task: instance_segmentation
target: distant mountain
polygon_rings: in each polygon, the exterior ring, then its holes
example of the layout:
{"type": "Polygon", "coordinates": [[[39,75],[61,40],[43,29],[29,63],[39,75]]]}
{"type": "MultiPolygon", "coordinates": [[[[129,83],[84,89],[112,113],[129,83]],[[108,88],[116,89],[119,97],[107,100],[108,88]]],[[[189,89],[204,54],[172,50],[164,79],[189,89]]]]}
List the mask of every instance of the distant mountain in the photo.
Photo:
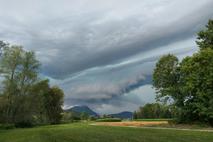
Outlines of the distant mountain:
{"type": "Polygon", "coordinates": [[[64,111],[69,112],[74,112],[79,113],[79,114],[84,112],[91,116],[98,116],[98,114],[92,110],[87,106],[75,106],[73,107],[64,111]]]}
{"type": "Polygon", "coordinates": [[[126,111],[124,112],[123,112],[115,114],[111,114],[109,115],[116,118],[127,119],[131,119],[133,117],[133,113],[131,112],[126,111]]]}

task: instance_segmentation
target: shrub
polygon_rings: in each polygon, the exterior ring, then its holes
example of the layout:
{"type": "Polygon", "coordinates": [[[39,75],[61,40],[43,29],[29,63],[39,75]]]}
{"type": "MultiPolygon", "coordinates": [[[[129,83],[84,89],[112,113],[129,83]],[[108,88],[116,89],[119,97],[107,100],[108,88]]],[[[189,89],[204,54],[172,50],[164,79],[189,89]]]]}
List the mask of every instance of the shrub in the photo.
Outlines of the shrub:
{"type": "Polygon", "coordinates": [[[97,122],[119,122],[123,121],[119,118],[103,118],[105,119],[99,119],[95,121],[97,122]]]}
{"type": "Polygon", "coordinates": [[[91,121],[96,121],[98,119],[96,117],[92,116],[90,116],[89,119],[91,121]]]}
{"type": "Polygon", "coordinates": [[[23,121],[15,123],[15,127],[20,128],[28,128],[33,127],[33,123],[29,121],[23,121]]]}
{"type": "Polygon", "coordinates": [[[209,123],[213,128],[213,118],[211,119],[209,119],[209,123]]]}
{"type": "Polygon", "coordinates": [[[1,126],[0,124],[0,129],[14,129],[15,127],[15,125],[13,124],[2,124],[1,126]]]}

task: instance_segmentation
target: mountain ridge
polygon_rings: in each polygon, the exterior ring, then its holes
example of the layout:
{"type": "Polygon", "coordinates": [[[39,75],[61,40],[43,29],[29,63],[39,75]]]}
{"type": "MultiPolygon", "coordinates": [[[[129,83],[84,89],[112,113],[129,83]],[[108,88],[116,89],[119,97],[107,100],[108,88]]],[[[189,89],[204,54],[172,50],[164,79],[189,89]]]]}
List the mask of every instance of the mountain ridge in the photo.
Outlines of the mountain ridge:
{"type": "MultiPolygon", "coordinates": [[[[66,112],[73,112],[80,115],[80,114],[84,112],[85,113],[86,113],[90,116],[96,116],[96,117],[100,116],[99,114],[87,106],[85,105],[80,106],[80,105],[78,106],[74,106],[68,109],[64,110],[66,112]]],[[[118,113],[109,114],[106,116],[110,116],[115,118],[128,119],[132,119],[133,115],[133,112],[127,111],[123,111],[118,113]]]]}
{"type": "Polygon", "coordinates": [[[96,112],[89,108],[88,106],[83,105],[81,106],[75,106],[65,110],[66,112],[70,112],[83,113],[83,112],[86,113],[91,116],[99,116],[96,112]]]}
{"type": "Polygon", "coordinates": [[[110,116],[117,118],[126,119],[132,119],[133,116],[133,112],[128,111],[124,111],[119,113],[110,114],[110,116]]]}

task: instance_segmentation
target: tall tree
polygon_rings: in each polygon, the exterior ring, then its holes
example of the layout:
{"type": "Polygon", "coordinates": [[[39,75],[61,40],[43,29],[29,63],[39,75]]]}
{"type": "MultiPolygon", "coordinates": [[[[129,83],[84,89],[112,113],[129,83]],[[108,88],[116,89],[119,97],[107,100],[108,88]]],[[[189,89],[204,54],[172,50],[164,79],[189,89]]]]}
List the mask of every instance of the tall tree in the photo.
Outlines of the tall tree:
{"type": "Polygon", "coordinates": [[[177,57],[170,55],[163,56],[158,62],[154,71],[153,78],[153,85],[156,89],[159,98],[169,97],[173,99],[175,106],[177,106],[179,114],[179,119],[182,121],[197,121],[208,122],[213,125],[213,104],[212,106],[213,100],[213,62],[213,22],[211,19],[208,24],[204,30],[198,33],[198,39],[197,43],[201,50],[193,55],[194,56],[184,58],[179,64],[177,61],[177,57]]]}
{"type": "Polygon", "coordinates": [[[178,82],[180,75],[179,77],[178,64],[178,58],[173,55],[169,54],[169,55],[162,56],[156,65],[156,68],[154,69],[153,78],[153,85],[155,88],[158,94],[157,99],[164,99],[164,101],[166,101],[171,98],[179,105],[183,105],[182,102],[182,97],[179,90],[179,82],[178,82]]]}
{"type": "Polygon", "coordinates": [[[206,50],[201,50],[200,52],[195,54],[191,57],[188,57],[183,60],[180,65],[180,72],[181,76],[180,81],[182,85],[181,91],[185,98],[184,101],[184,107],[183,111],[185,120],[188,116],[190,120],[208,121],[211,123],[213,123],[213,91],[213,49],[209,48],[204,49],[206,50]]]}
{"type": "Polygon", "coordinates": [[[62,110],[64,92],[60,88],[56,87],[49,87],[49,80],[39,80],[38,73],[40,65],[39,61],[36,58],[34,52],[29,51],[25,51],[21,46],[10,46],[10,45],[0,41],[0,50],[2,49],[0,60],[0,74],[5,78],[1,84],[3,87],[0,93],[0,123],[13,123],[20,127],[26,127],[30,126],[34,124],[49,123],[55,124],[60,122],[62,110]]]}
{"type": "Polygon", "coordinates": [[[35,58],[35,56],[34,52],[28,51],[30,52],[25,52],[22,57],[21,64],[20,69],[19,67],[20,72],[21,73],[17,74],[17,80],[16,80],[18,84],[18,90],[20,90],[20,95],[27,95],[29,88],[38,80],[37,76],[39,67],[40,65],[39,61],[35,58]]]}
{"type": "Polygon", "coordinates": [[[13,46],[9,48],[5,48],[3,54],[1,58],[1,64],[0,64],[2,72],[0,72],[4,75],[3,88],[3,93],[7,98],[7,106],[5,111],[6,115],[6,120],[10,123],[13,121],[14,117],[14,110],[13,108],[14,100],[13,100],[18,91],[17,88],[17,84],[16,80],[17,74],[19,71],[18,69],[21,64],[21,59],[23,51],[21,46],[13,46]]]}
{"type": "MultiPolygon", "coordinates": [[[[20,116],[20,113],[30,112],[30,111],[26,109],[30,107],[29,106],[27,107],[25,103],[28,103],[27,99],[30,92],[29,93],[29,89],[37,80],[37,72],[39,68],[40,63],[36,60],[35,55],[33,52],[29,52],[22,50],[24,49],[20,46],[9,46],[6,48],[4,48],[3,53],[1,59],[0,65],[2,72],[1,72],[4,77],[3,86],[3,93],[7,99],[6,116],[7,116],[6,120],[10,123],[16,122],[19,121],[18,116],[20,116]]],[[[25,118],[21,116],[20,118],[25,118]]],[[[26,113],[25,116],[27,116],[26,113]]]]}
{"type": "Polygon", "coordinates": [[[62,119],[62,115],[63,109],[62,109],[64,93],[63,92],[59,87],[55,86],[51,88],[50,88],[47,94],[45,94],[45,106],[47,111],[47,115],[49,120],[51,124],[56,124],[60,123],[61,117],[62,119]]]}
{"type": "Polygon", "coordinates": [[[50,88],[49,85],[49,80],[42,80],[35,83],[30,89],[31,99],[30,103],[31,101],[31,111],[33,111],[33,115],[36,116],[33,118],[37,119],[35,121],[40,124],[41,123],[43,124],[48,122],[47,117],[47,112],[45,104],[45,95],[48,94],[50,88]]]}

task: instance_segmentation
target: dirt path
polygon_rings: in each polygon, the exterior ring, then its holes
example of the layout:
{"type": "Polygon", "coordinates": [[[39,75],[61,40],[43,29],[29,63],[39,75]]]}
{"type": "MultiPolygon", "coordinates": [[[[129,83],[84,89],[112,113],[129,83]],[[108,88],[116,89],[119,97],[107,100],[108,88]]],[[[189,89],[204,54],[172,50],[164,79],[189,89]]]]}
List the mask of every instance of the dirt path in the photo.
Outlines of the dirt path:
{"type": "Polygon", "coordinates": [[[213,130],[209,129],[192,129],[178,128],[173,128],[159,127],[142,127],[140,128],[151,129],[159,129],[172,130],[177,130],[190,131],[194,131],[207,132],[213,132],[213,130]]]}
{"type": "Polygon", "coordinates": [[[185,128],[170,128],[157,126],[157,125],[164,124],[168,124],[168,122],[166,121],[142,121],[140,122],[136,121],[132,121],[130,122],[98,122],[90,124],[91,125],[107,126],[111,126],[126,127],[140,128],[147,129],[157,129],[174,130],[191,131],[209,132],[213,132],[213,129],[193,129],[187,128],[189,129],[185,128]]]}
{"type": "Polygon", "coordinates": [[[139,127],[146,126],[150,126],[164,124],[168,124],[168,121],[128,121],[124,122],[99,122],[95,123],[98,125],[111,126],[135,126],[139,127]]]}

